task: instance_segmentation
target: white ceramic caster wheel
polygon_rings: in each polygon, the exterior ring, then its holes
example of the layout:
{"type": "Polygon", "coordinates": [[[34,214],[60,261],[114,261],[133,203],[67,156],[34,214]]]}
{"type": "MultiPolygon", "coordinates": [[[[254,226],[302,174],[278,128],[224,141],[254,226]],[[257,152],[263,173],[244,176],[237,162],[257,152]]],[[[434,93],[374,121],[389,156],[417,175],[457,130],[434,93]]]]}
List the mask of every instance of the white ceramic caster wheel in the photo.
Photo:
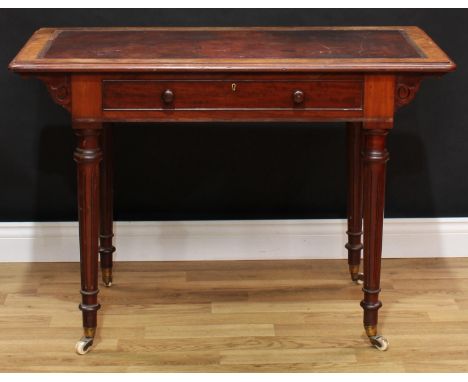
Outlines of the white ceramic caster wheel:
{"type": "Polygon", "coordinates": [[[377,348],[377,349],[381,351],[385,351],[388,349],[389,345],[389,344],[388,340],[384,337],[379,335],[380,336],[376,336],[370,337],[370,340],[373,346],[377,348]]]}
{"type": "Polygon", "coordinates": [[[364,281],[363,280],[363,273],[359,273],[357,279],[355,281],[356,284],[359,285],[363,285],[364,281]]]}
{"type": "Polygon", "coordinates": [[[89,337],[83,337],[76,343],[75,348],[76,353],[80,355],[83,355],[89,352],[93,343],[93,338],[89,337]]]}

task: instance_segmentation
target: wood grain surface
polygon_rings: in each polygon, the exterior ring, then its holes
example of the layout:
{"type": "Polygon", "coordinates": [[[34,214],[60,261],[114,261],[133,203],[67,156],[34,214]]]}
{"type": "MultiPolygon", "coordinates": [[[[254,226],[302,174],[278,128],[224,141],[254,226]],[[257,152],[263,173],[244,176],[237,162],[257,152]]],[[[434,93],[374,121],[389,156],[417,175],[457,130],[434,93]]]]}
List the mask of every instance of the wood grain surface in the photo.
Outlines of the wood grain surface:
{"type": "Polygon", "coordinates": [[[468,258],[447,259],[383,259],[382,283],[384,305],[380,312],[380,328],[392,344],[388,352],[378,352],[369,345],[361,324],[362,309],[358,306],[362,295],[360,288],[349,281],[346,260],[261,261],[117,263],[113,288],[105,289],[101,283],[100,301],[104,304],[98,315],[98,330],[94,349],[84,357],[74,354],[73,346],[81,330],[81,316],[76,307],[76,297],[80,287],[78,263],[1,263],[0,269],[0,371],[131,371],[135,372],[182,371],[208,372],[227,371],[406,372],[468,372],[468,258]]]}

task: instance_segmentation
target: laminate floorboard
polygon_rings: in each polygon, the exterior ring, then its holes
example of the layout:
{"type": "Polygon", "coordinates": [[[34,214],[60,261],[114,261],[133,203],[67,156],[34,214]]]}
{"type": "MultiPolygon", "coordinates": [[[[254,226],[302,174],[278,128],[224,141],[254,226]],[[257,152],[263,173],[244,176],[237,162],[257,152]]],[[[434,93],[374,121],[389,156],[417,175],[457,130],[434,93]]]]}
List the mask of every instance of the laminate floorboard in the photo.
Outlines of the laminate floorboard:
{"type": "Polygon", "coordinates": [[[98,315],[98,331],[93,350],[84,356],[75,355],[74,345],[81,335],[81,313],[76,309],[80,299],[79,263],[0,263],[0,371],[106,372],[301,372],[468,372],[468,258],[446,258],[442,259],[384,259],[382,267],[382,294],[383,307],[380,311],[380,331],[391,341],[388,352],[380,352],[370,346],[362,327],[361,288],[350,281],[345,260],[228,261],[166,262],[115,262],[114,283],[110,289],[100,285],[100,300],[103,306],[98,315]]]}

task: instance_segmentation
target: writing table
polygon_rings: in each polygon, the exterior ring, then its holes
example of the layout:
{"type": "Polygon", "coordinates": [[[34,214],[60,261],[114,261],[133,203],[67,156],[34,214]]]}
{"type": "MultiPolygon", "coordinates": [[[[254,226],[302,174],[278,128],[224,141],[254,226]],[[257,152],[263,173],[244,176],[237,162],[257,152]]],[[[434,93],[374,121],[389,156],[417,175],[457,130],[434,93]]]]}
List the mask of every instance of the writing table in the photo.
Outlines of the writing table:
{"type": "Polygon", "coordinates": [[[364,328],[372,344],[380,350],[386,350],[389,342],[377,332],[379,297],[386,163],[389,157],[386,145],[387,134],[392,129],[395,110],[413,100],[423,78],[429,75],[440,75],[455,69],[455,65],[422,30],[416,27],[289,27],[277,28],[44,28],[37,31],[10,64],[9,69],[22,74],[37,77],[45,83],[54,101],[70,111],[73,130],[78,140],[74,155],[77,165],[81,276],[81,288],[84,335],[75,347],[79,354],[87,353],[93,343],[97,325],[99,253],[103,283],[109,287],[112,283],[113,230],[112,193],[111,123],[122,122],[346,122],[348,153],[348,263],[352,280],[363,284],[364,328]],[[363,248],[363,274],[358,273],[363,248]]]}

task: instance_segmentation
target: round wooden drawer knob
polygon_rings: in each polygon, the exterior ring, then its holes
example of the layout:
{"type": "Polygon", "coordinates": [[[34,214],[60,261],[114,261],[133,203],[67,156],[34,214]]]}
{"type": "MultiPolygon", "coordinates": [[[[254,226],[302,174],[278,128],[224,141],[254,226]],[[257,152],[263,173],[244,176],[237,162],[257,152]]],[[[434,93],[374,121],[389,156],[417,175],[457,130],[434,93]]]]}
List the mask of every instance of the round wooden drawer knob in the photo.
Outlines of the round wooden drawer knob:
{"type": "Polygon", "coordinates": [[[299,104],[303,103],[304,99],[304,92],[300,90],[297,90],[293,92],[293,99],[295,104],[299,104]]]}
{"type": "Polygon", "coordinates": [[[169,104],[173,102],[174,98],[174,94],[172,90],[168,89],[164,91],[162,95],[162,100],[163,98],[164,103],[169,104]]]}

